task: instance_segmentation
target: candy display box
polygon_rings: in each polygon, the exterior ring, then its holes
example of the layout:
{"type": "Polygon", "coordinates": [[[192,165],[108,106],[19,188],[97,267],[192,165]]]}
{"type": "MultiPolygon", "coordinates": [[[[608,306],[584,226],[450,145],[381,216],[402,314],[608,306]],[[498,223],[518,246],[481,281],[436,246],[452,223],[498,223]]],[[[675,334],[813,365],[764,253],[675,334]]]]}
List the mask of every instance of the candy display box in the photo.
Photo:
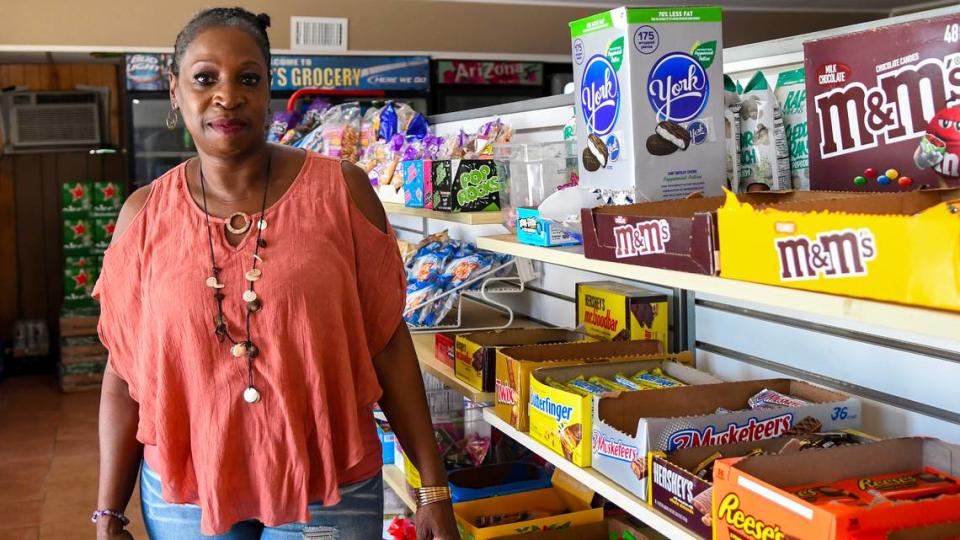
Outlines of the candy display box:
{"type": "Polygon", "coordinates": [[[905,528],[885,533],[881,536],[878,535],[873,538],[866,536],[857,536],[857,540],[939,540],[960,538],[960,521],[949,522],[905,528]]]}
{"type": "Polygon", "coordinates": [[[669,325],[668,300],[665,294],[653,292],[642,288],[609,281],[598,282],[576,283],[576,322],[590,336],[596,339],[611,341],[646,339],[656,340],[662,344],[665,351],[669,349],[669,325]]]}
{"type": "Polygon", "coordinates": [[[521,207],[516,210],[517,214],[516,228],[518,241],[525,244],[546,247],[556,247],[576,245],[581,244],[576,238],[570,235],[554,222],[541,217],[539,209],[528,207],[521,207]]]}
{"type": "Polygon", "coordinates": [[[591,508],[594,492],[559,470],[554,473],[551,488],[460,503],[453,506],[458,528],[463,540],[485,540],[519,534],[523,534],[556,529],[564,529],[603,521],[603,508],[591,508]],[[529,513],[532,518],[503,525],[482,526],[481,520],[496,516],[511,516],[520,513],[529,513]],[[552,514],[545,517],[536,517],[537,512],[552,514]]]}
{"type": "Polygon", "coordinates": [[[723,277],[814,291],[960,311],[960,221],[960,189],[865,195],[859,197],[790,202],[758,208],[739,200],[737,195],[728,194],[726,203],[718,212],[720,228],[720,258],[723,277]]]}
{"type": "Polygon", "coordinates": [[[404,204],[408,207],[433,209],[433,190],[431,173],[433,160],[408,160],[400,163],[404,184],[404,204]]]}
{"type": "Polygon", "coordinates": [[[449,482],[451,490],[452,502],[457,503],[536,490],[545,489],[551,487],[551,478],[543,468],[530,464],[516,462],[499,464],[463,469],[449,474],[449,482]]]}
{"type": "Polygon", "coordinates": [[[859,427],[861,402],[844,394],[828,390],[800,381],[788,379],[768,379],[764,380],[712,384],[663,389],[653,392],[646,391],[622,393],[617,396],[602,396],[594,403],[592,467],[643,500],[648,501],[647,454],[651,452],[774,438],[800,428],[832,430],[859,427]],[[807,401],[807,405],[793,407],[750,409],[747,400],[765,388],[807,401]],[[721,408],[731,412],[716,412],[721,408]]]}
{"type": "Polygon", "coordinates": [[[512,329],[464,334],[458,335],[456,339],[455,366],[455,376],[479,391],[490,392],[495,390],[496,349],[504,347],[582,341],[589,339],[585,334],[571,330],[559,329],[535,328],[533,329],[512,329]]]}
{"type": "Polygon", "coordinates": [[[686,384],[707,384],[723,382],[716,377],[689,367],[693,360],[693,353],[684,352],[674,355],[652,355],[641,361],[615,362],[574,366],[537,368],[530,379],[530,401],[529,412],[530,436],[577,465],[587,468],[591,463],[591,441],[593,410],[593,396],[583,396],[577,393],[553,387],[546,381],[551,380],[565,382],[580,375],[587,379],[595,375],[612,380],[619,372],[630,376],[642,370],[662,369],[665,374],[686,384]]]}
{"type": "MultiPolygon", "coordinates": [[[[581,210],[584,252],[587,258],[710,275],[718,273],[720,269],[716,253],[719,248],[719,235],[716,211],[724,205],[725,197],[717,196],[603,207],[581,210]]],[[[852,197],[860,194],[785,191],[742,194],[742,199],[756,206],[783,202],[852,197]]]]}
{"type": "MultiPolygon", "coordinates": [[[[668,517],[704,539],[712,538],[712,503],[713,484],[710,480],[702,478],[694,472],[701,463],[717,453],[729,458],[746,456],[757,448],[766,452],[776,452],[792,439],[810,439],[811,435],[791,435],[766,440],[653,452],[648,455],[649,485],[649,504],[668,517]]],[[[873,442],[878,439],[853,430],[845,430],[857,443],[873,442]]]]}
{"type": "Polygon", "coordinates": [[[455,369],[455,350],[456,334],[451,332],[439,332],[435,334],[435,356],[437,360],[452,369],[455,369]]]}
{"type": "Polygon", "coordinates": [[[574,365],[595,362],[608,362],[618,360],[632,360],[663,352],[660,342],[649,340],[635,341],[571,343],[504,348],[497,351],[497,360],[495,387],[495,412],[497,416],[518,430],[524,432],[528,431],[529,424],[528,410],[531,372],[537,367],[574,365]]]}
{"type": "Polygon", "coordinates": [[[534,533],[508,536],[498,540],[658,540],[666,538],[650,528],[638,528],[618,519],[609,519],[605,521],[563,529],[552,530],[534,533]]]}
{"type": "Polygon", "coordinates": [[[960,475],[960,447],[934,439],[904,438],[859,445],[794,453],[719,460],[715,466],[713,508],[714,538],[721,540],[744,538],[789,538],[797,540],[861,540],[885,538],[888,531],[960,519],[960,494],[943,495],[920,499],[877,502],[858,506],[847,504],[813,504],[785,490],[790,487],[820,483],[827,484],[849,479],[865,487],[873,483],[866,479],[877,476],[920,470],[930,467],[953,477],[960,475]]]}
{"type": "Polygon", "coordinates": [[[500,211],[500,181],[497,169],[492,160],[455,160],[434,160],[431,167],[431,181],[433,193],[433,210],[459,213],[461,212],[500,211]]]}

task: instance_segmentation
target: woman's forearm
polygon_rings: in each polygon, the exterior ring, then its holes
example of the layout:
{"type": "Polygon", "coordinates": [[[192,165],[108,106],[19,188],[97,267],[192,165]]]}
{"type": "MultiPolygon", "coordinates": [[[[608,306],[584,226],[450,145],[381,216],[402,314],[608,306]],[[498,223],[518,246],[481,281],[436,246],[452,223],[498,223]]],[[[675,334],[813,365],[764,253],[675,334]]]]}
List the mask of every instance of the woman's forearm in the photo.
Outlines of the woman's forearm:
{"type": "Polygon", "coordinates": [[[109,369],[108,365],[103,378],[99,416],[99,438],[100,460],[98,503],[98,509],[109,509],[122,512],[126,509],[135,486],[143,451],[143,445],[135,438],[139,419],[139,404],[130,397],[127,384],[109,369]]]}
{"type": "Polygon", "coordinates": [[[405,323],[401,322],[396,332],[385,349],[375,356],[374,364],[383,393],[379,402],[406,455],[418,470],[424,486],[445,486],[447,482],[446,472],[439,455],[433,431],[433,427],[418,360],[411,337],[405,323]]]}

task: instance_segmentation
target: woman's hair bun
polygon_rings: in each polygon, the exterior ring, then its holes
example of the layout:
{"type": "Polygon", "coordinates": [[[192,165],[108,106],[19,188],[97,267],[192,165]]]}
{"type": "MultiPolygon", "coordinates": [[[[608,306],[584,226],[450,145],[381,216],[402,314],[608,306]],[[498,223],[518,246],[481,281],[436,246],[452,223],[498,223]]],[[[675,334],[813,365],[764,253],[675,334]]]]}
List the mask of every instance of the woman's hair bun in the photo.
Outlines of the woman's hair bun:
{"type": "Polygon", "coordinates": [[[271,23],[271,19],[269,15],[265,13],[260,13],[255,16],[258,25],[264,30],[270,27],[271,23]]]}

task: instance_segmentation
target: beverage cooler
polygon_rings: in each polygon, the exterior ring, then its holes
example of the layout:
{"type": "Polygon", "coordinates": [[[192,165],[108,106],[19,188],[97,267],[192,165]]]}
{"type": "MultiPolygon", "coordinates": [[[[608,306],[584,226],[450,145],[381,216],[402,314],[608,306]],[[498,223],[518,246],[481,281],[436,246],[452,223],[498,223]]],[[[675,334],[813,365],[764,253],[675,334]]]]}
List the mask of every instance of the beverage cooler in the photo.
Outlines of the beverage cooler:
{"type": "Polygon", "coordinates": [[[564,93],[564,86],[572,81],[572,65],[568,63],[456,60],[434,60],[433,65],[434,80],[432,113],[436,114],[498,105],[564,93]]]}
{"type": "MultiPolygon", "coordinates": [[[[305,88],[320,88],[324,90],[323,98],[335,104],[351,101],[359,102],[362,109],[387,100],[409,103],[415,111],[429,113],[430,62],[428,57],[323,56],[273,55],[272,60],[272,88],[271,111],[286,111],[289,105],[302,108],[312,96],[290,101],[296,91],[305,88]]],[[[174,130],[167,129],[166,119],[170,109],[169,90],[166,74],[172,56],[168,54],[145,53],[126,55],[126,91],[128,147],[130,151],[130,174],[136,187],[145,185],[196,153],[191,137],[180,121],[174,130]]]]}

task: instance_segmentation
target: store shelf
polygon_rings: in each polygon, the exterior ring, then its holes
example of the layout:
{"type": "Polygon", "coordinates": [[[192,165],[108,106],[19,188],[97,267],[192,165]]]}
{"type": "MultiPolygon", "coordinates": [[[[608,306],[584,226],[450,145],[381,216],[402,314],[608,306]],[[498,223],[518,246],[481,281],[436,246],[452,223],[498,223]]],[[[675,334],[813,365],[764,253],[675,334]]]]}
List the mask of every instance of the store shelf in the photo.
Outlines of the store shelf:
{"type": "Polygon", "coordinates": [[[416,504],[407,487],[405,477],[402,471],[396,466],[391,464],[389,465],[384,465],[382,470],[384,481],[389,488],[397,494],[403,504],[412,512],[416,512],[416,504]]]}
{"type": "Polygon", "coordinates": [[[472,212],[458,213],[442,212],[420,208],[410,208],[398,203],[383,203],[386,212],[391,214],[411,216],[442,221],[452,222],[470,225],[479,225],[502,224],[502,212],[472,212]]]}
{"type": "Polygon", "coordinates": [[[696,539],[700,538],[674,522],[591,468],[582,468],[565,459],[544,445],[532,439],[528,434],[520,432],[496,416],[492,408],[488,408],[483,411],[483,418],[488,423],[572,477],[633,516],[672,540],[685,539],[696,539]]]}
{"type": "Polygon", "coordinates": [[[493,401],[494,397],[493,392],[484,392],[478,391],[464,382],[456,378],[454,370],[436,359],[434,348],[435,341],[434,334],[421,334],[413,336],[414,345],[417,353],[421,368],[425,371],[436,377],[448,387],[455,390],[473,402],[488,403],[493,401]]]}
{"type": "Polygon", "coordinates": [[[538,261],[666,287],[683,289],[699,293],[711,294],[772,307],[793,310],[817,317],[832,318],[859,324],[866,328],[886,328],[949,340],[958,340],[960,325],[960,313],[943,311],[759,284],[704,275],[588,259],[582,253],[582,248],[546,248],[521,244],[512,235],[478,238],[477,244],[480,248],[538,261]]]}

